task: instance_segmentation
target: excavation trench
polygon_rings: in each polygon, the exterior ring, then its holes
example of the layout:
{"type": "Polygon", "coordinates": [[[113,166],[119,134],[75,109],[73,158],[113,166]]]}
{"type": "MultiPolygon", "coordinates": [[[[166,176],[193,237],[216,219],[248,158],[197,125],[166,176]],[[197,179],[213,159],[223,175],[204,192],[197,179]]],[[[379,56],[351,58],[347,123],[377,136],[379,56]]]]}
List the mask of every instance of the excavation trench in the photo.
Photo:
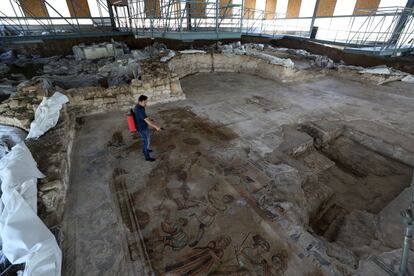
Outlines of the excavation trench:
{"type": "MultiPolygon", "coordinates": [[[[412,168],[407,165],[376,152],[345,136],[341,135],[322,145],[320,143],[296,158],[314,169],[317,177],[312,179],[316,183],[306,183],[304,188],[307,194],[318,194],[319,205],[310,211],[310,220],[309,224],[313,233],[324,238],[328,242],[343,246],[353,252],[355,259],[345,261],[357,268],[357,259],[382,249],[395,249],[396,247],[389,244],[387,236],[379,223],[384,209],[398,197],[409,185],[412,174],[412,168]]],[[[402,233],[394,233],[400,237],[402,242],[402,233]]],[[[308,133],[316,138],[315,133],[308,133]]]]}

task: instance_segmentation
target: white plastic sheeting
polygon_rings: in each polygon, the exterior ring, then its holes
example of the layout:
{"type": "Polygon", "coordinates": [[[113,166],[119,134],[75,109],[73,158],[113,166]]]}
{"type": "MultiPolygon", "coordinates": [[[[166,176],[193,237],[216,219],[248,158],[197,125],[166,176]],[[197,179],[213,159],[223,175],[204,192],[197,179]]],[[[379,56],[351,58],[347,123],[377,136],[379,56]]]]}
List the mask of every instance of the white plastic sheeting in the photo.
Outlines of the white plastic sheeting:
{"type": "Polygon", "coordinates": [[[38,107],[35,113],[35,120],[31,124],[30,130],[28,135],[25,139],[29,139],[31,138],[36,139],[42,135],[51,128],[57,124],[62,106],[62,105],[70,100],[64,95],[56,91],[52,97],[44,97],[42,101],[38,107]]]}
{"type": "Polygon", "coordinates": [[[10,151],[13,146],[23,141],[27,134],[25,131],[19,128],[14,127],[0,124],[0,159],[10,151]]]}
{"type": "Polygon", "coordinates": [[[22,276],[57,276],[61,274],[61,267],[62,255],[54,237],[37,215],[37,179],[45,176],[38,170],[36,162],[23,141],[11,148],[11,151],[0,160],[0,176],[2,193],[0,207],[0,236],[2,244],[3,253],[12,264],[18,264],[25,263],[25,269],[22,276]]]}

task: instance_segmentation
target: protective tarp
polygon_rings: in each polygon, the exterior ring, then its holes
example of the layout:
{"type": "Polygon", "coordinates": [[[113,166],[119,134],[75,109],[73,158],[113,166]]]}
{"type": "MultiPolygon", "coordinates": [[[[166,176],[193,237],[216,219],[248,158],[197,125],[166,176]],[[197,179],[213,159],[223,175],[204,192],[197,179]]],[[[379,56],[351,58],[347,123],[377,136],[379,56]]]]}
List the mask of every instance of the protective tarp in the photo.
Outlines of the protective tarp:
{"type": "Polygon", "coordinates": [[[27,134],[26,132],[19,128],[3,125],[0,124],[0,159],[4,156],[10,151],[13,146],[23,141],[27,134]]]}
{"type": "Polygon", "coordinates": [[[25,263],[25,269],[22,276],[36,275],[43,276],[56,276],[61,274],[61,265],[62,257],[61,252],[54,237],[37,215],[37,179],[45,176],[38,170],[37,165],[29,150],[23,141],[13,147],[11,151],[0,160],[0,176],[2,193],[0,207],[0,235],[3,253],[12,264],[18,264],[25,263]]]}
{"type": "Polygon", "coordinates": [[[37,213],[37,202],[31,202],[32,195],[37,195],[37,191],[36,182],[37,178],[42,178],[45,176],[37,169],[37,164],[24,142],[15,145],[10,152],[3,157],[0,161],[0,175],[2,195],[2,203],[5,204],[4,198],[6,201],[10,195],[11,196],[13,190],[17,190],[30,204],[33,210],[37,213]]]}
{"type": "Polygon", "coordinates": [[[40,104],[37,109],[35,113],[35,118],[31,125],[29,133],[26,139],[30,139],[31,138],[36,139],[38,138],[51,128],[57,124],[62,106],[69,101],[68,97],[56,91],[52,97],[45,97],[40,104]]]}

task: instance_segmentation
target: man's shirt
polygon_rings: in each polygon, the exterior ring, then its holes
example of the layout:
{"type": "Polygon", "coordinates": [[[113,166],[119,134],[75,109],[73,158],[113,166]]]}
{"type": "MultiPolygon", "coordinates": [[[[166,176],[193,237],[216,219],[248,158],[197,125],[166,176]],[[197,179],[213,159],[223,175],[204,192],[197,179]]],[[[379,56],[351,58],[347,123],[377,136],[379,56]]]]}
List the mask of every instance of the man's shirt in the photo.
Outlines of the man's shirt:
{"type": "Polygon", "coordinates": [[[145,112],[145,108],[138,104],[137,104],[134,109],[135,117],[135,121],[137,126],[137,130],[140,131],[145,130],[143,131],[148,130],[148,125],[146,121],[144,120],[148,117],[147,116],[145,112]]]}

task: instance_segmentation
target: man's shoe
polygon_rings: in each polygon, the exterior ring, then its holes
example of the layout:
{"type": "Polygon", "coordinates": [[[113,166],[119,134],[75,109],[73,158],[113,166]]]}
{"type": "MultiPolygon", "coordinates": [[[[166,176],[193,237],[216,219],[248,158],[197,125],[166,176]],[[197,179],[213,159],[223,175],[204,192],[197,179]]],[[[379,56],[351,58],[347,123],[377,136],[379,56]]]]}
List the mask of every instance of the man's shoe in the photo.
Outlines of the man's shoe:
{"type": "Polygon", "coordinates": [[[153,162],[157,159],[154,158],[149,158],[145,159],[146,161],[153,162]]]}

